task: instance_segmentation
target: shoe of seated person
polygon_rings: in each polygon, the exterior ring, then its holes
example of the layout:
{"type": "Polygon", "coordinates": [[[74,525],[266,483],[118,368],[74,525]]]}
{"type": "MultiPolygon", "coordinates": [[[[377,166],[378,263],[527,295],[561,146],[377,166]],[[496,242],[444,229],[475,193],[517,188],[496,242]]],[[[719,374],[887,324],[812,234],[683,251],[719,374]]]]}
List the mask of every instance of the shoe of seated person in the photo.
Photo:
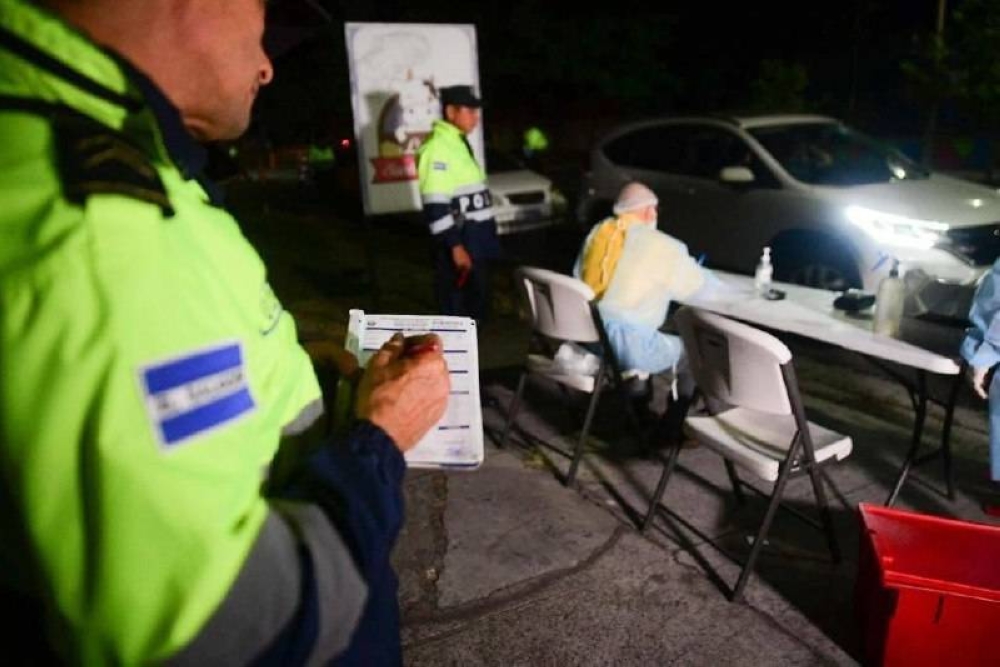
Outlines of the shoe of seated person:
{"type": "Polygon", "coordinates": [[[644,377],[633,375],[623,379],[623,386],[626,393],[633,402],[644,402],[648,404],[652,397],[653,391],[652,379],[648,375],[644,377]]]}

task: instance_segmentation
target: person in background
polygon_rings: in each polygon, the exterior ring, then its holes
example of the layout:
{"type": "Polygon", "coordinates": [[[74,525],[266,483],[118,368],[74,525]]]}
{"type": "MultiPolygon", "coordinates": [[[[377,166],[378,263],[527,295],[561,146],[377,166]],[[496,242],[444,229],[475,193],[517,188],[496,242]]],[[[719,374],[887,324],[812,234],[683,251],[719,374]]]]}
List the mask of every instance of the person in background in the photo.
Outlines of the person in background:
{"type": "Polygon", "coordinates": [[[960,354],[967,363],[968,375],[972,388],[977,395],[988,401],[990,456],[989,476],[993,489],[993,496],[983,502],[983,511],[992,516],[1000,516],[1000,444],[1000,381],[995,371],[1000,359],[1000,259],[981,278],[974,295],[968,318],[970,324],[961,343],[960,354]]]}
{"type": "Polygon", "coordinates": [[[651,374],[673,371],[677,398],[671,406],[673,428],[679,428],[678,419],[685,413],[694,389],[693,380],[687,367],[683,346],[680,337],[662,331],[672,299],[687,298],[700,290],[718,288],[718,280],[689,255],[685,244],[657,229],[658,203],[656,195],[642,183],[630,182],[621,189],[613,208],[613,215],[595,224],[584,240],[574,265],[573,274],[593,289],[610,344],[617,358],[629,394],[642,406],[652,398],[651,374]]]}
{"type": "Polygon", "coordinates": [[[527,165],[532,169],[537,171],[546,172],[542,165],[542,157],[549,147],[549,141],[547,136],[541,128],[535,125],[533,125],[524,130],[522,141],[522,154],[527,165]]]}
{"type": "MultiPolygon", "coordinates": [[[[198,665],[401,664],[396,578],[389,557],[403,519],[404,454],[441,418],[450,387],[438,337],[392,338],[358,374],[356,424],[340,441],[316,441],[307,438],[323,407],[312,361],[297,340],[296,326],[269,286],[266,268],[206,176],[202,142],[233,140],[247,129],[254,97],[272,79],[272,65],[260,46],[266,14],[263,0],[4,0],[0,5],[0,336],[0,582],[5,660],[17,664],[198,665]],[[279,447],[288,470],[281,481],[272,473],[279,447]]],[[[338,359],[349,373],[355,358],[338,359]]]]}
{"type": "Polygon", "coordinates": [[[486,184],[486,178],[466,137],[479,125],[481,101],[467,84],[440,88],[439,93],[443,118],[433,121],[431,132],[418,150],[418,177],[424,217],[431,234],[434,290],[441,314],[470,316],[483,323],[490,315],[490,263],[499,257],[500,251],[490,192],[486,184]]]}

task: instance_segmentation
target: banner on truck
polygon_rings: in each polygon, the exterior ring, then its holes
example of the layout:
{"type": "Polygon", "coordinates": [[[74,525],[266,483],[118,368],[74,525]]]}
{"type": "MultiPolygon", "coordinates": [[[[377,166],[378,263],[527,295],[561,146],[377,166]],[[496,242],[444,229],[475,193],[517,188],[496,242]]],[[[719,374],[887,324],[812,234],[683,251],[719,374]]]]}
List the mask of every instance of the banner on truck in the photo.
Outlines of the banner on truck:
{"type": "MultiPolygon", "coordinates": [[[[460,24],[345,23],[345,37],[350,75],[352,108],[363,204],[366,215],[417,211],[421,209],[416,170],[416,150],[430,131],[433,120],[441,117],[438,88],[466,83],[480,92],[475,26],[460,24]]],[[[467,137],[480,164],[484,164],[482,123],[467,137]]]]}

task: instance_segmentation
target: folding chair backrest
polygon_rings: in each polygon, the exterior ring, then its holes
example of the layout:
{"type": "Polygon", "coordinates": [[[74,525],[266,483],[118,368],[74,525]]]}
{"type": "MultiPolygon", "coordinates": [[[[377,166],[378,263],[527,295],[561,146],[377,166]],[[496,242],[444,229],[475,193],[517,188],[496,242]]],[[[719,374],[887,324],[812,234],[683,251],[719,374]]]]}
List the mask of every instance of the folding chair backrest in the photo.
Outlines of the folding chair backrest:
{"type": "Polygon", "coordinates": [[[520,285],[529,310],[533,330],[550,338],[581,343],[596,343],[601,340],[591,307],[594,296],[592,289],[582,281],[570,276],[538,267],[521,266],[514,270],[515,281],[520,285]]]}
{"type": "Polygon", "coordinates": [[[705,394],[733,406],[739,406],[774,414],[792,414],[792,407],[781,367],[793,359],[790,350],[773,335],[746,324],[693,307],[683,307],[674,315],[696,383],[705,394]]]}

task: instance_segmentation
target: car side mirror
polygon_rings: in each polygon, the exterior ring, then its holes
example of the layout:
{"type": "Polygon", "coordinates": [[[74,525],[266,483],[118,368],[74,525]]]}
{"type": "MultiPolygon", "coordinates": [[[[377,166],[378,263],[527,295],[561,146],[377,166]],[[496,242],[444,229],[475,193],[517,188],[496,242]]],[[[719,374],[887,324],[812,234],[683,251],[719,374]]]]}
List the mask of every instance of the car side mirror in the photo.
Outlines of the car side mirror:
{"type": "Polygon", "coordinates": [[[753,172],[747,167],[743,166],[728,166],[720,170],[719,175],[719,180],[725,183],[736,184],[746,184],[751,183],[755,180],[753,172]]]}

